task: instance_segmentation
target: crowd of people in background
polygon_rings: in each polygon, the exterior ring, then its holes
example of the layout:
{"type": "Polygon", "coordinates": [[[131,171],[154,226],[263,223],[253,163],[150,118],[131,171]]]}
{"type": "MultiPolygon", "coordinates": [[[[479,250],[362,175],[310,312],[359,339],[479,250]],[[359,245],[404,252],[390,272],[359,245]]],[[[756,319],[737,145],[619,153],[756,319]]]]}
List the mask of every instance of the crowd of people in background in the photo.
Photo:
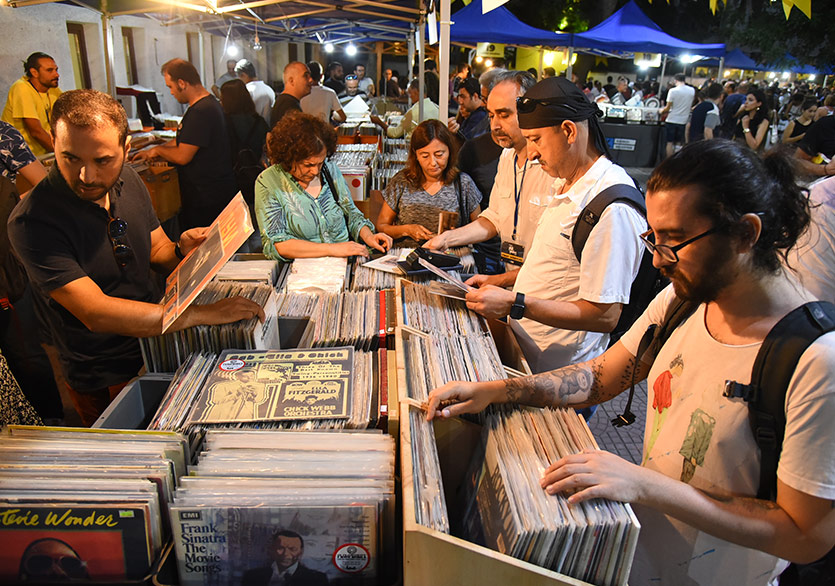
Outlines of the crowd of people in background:
{"type": "MultiPolygon", "coordinates": [[[[653,381],[643,467],[600,452],[560,460],[544,471],[543,490],[581,489],[573,500],[602,496],[640,505],[644,527],[633,573],[634,583],[684,583],[700,565],[698,552],[709,538],[713,557],[732,583],[763,582],[788,561],[811,562],[833,547],[835,463],[830,420],[835,413],[834,334],[822,336],[799,371],[787,402],[787,440],[774,501],[753,498],[756,454],[744,405],[726,406],[718,391],[727,377],[745,374],[770,326],[795,307],[813,299],[812,283],[833,281],[835,257],[801,239],[811,220],[823,234],[828,221],[817,217],[794,175],[835,176],[835,95],[830,87],[708,80],[697,89],[680,73],[666,86],[611,76],[604,82],[558,76],[552,67],[530,72],[461,64],[443,81],[432,58],[406,75],[386,67],[379,82],[368,77],[365,65],[292,61],[283,66],[281,87],[271,88],[249,60],[231,61],[208,91],[192,63],[169,59],[158,73],[177,102],[187,107],[174,139],[133,153],[125,111],[113,97],[94,90],[60,91],[55,60],[36,52],[24,62],[24,76],[11,87],[0,125],[0,170],[4,227],[0,296],[19,310],[30,338],[54,344],[72,401],[86,426],[91,424],[143,365],[137,338],[161,333],[162,309],[152,271],[166,275],[206,238],[207,227],[240,190],[251,208],[264,256],[286,262],[305,257],[367,255],[397,247],[446,248],[472,244],[479,273],[468,279],[467,307],[488,318],[507,319],[535,375],[481,384],[454,382],[432,392],[427,418],[480,410],[489,403],[510,401],[588,409],[624,390],[628,372],[653,381]],[[389,136],[408,138],[408,164],[388,183],[377,218],[366,218],[356,205],[340,169],[329,160],[337,148],[336,126],[359,99],[367,104],[371,120],[389,136]],[[665,122],[666,158],[650,177],[646,200],[627,171],[613,160],[600,119],[599,103],[656,108],[665,122]],[[165,161],[177,167],[182,205],[175,224],[164,231],[133,163],[165,161]],[[677,296],[692,303],[694,312],[664,346],[652,371],[638,359],[642,328],[660,324],[677,296]],[[612,337],[633,300],[633,284],[650,264],[672,282],[617,342],[612,337]],[[795,244],[805,245],[800,282],[783,268],[795,244]],[[20,200],[11,184],[19,173],[36,187],[20,200]],[[606,193],[616,195],[589,221],[588,208],[606,193]],[[440,111],[439,92],[448,82],[453,111],[440,111]],[[578,251],[573,236],[582,222],[593,224],[578,251]],[[55,161],[48,173],[34,156],[55,150],[55,161]],[[670,392],[671,379],[684,371],[688,388],[670,392]],[[400,104],[399,122],[385,116],[391,103],[400,104]]],[[[35,409],[17,408],[26,421],[59,419],[57,390],[15,364],[30,358],[12,350],[10,322],[3,312],[0,348],[35,409]]],[[[236,297],[205,306],[192,305],[168,331],[265,316],[257,303],[236,297]]],[[[5,406],[26,403],[0,358],[0,390],[9,396],[5,406]]],[[[813,188],[816,203],[831,205],[835,184],[813,188]]]]}

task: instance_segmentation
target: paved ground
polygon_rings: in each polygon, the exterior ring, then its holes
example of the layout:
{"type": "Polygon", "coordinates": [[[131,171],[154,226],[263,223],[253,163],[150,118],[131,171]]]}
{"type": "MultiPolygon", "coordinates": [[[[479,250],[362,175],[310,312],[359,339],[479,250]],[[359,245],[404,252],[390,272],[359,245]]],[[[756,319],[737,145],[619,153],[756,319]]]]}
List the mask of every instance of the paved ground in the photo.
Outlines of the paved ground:
{"type": "Polygon", "coordinates": [[[617,428],[611,425],[611,420],[623,413],[629,394],[628,390],[612,400],[599,406],[589,422],[589,426],[601,449],[616,453],[625,459],[637,464],[641,463],[643,437],[647,404],[647,395],[646,382],[636,385],[631,411],[636,415],[636,421],[630,425],[617,428]]]}

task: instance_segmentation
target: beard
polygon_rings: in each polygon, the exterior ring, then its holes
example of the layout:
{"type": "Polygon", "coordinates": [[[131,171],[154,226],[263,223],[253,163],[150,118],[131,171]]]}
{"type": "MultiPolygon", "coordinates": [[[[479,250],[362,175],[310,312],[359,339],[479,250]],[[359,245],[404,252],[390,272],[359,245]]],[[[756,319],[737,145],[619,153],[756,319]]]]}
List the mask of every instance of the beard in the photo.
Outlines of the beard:
{"type": "Polygon", "coordinates": [[[729,246],[725,247],[717,245],[713,247],[702,263],[700,269],[689,275],[685,274],[679,270],[677,265],[660,268],[661,274],[672,282],[676,294],[680,299],[690,302],[701,304],[715,301],[723,291],[738,278],[738,272],[731,262],[731,250],[729,246]]]}

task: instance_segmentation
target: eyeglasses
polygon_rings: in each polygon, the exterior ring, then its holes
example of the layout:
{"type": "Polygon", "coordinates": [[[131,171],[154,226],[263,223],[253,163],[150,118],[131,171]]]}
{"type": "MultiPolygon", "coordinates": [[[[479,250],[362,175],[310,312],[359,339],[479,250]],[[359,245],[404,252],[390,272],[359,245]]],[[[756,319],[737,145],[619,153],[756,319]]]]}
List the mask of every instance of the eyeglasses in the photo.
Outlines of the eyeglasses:
{"type": "Polygon", "coordinates": [[[25,569],[29,574],[42,576],[52,574],[54,564],[59,568],[70,577],[77,577],[82,571],[85,565],[83,561],[75,557],[69,556],[64,556],[54,557],[43,554],[36,554],[28,558],[23,565],[25,569]]]}
{"type": "Polygon", "coordinates": [[[108,236],[111,242],[114,256],[121,269],[124,268],[129,261],[133,259],[133,251],[126,242],[125,237],[127,232],[128,226],[127,222],[117,217],[109,220],[107,227],[108,236]]]}
{"type": "Polygon", "coordinates": [[[656,244],[649,238],[654,236],[651,229],[639,236],[639,237],[648,250],[653,254],[658,253],[663,261],[673,264],[679,262],[678,253],[682,248],[707,236],[715,233],[719,231],[719,227],[714,227],[675,246],[670,246],[662,244],[656,244]]]}
{"type": "Polygon", "coordinates": [[[521,96],[516,99],[517,112],[522,113],[531,113],[539,106],[559,105],[573,112],[577,112],[577,109],[572,105],[566,102],[564,97],[558,97],[543,99],[538,99],[525,96],[521,96]]]}

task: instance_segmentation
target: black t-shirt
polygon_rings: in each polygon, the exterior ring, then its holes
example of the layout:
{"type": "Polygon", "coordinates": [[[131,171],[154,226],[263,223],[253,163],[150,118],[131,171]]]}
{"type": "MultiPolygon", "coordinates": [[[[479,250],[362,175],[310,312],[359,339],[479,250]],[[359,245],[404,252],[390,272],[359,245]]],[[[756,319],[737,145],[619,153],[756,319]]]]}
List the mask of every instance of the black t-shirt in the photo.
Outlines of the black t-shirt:
{"type": "Polygon", "coordinates": [[[48,175],[11,213],[8,224],[10,240],[26,269],[57,346],[64,373],[70,386],[83,393],[126,381],[136,375],[143,363],[137,338],[92,332],[78,319],[49,296],[50,292],[83,277],[89,277],[109,296],[151,303],[158,301],[159,294],[150,276],[151,232],[159,226],[147,190],[136,172],[127,166],[122,170],[120,181],[111,191],[111,213],[127,222],[128,228],[124,241],[132,249],[133,257],[123,269],[118,266],[107,231],[110,214],[99,205],[81,199],[72,192],[58,171],[54,165],[48,175]]]}
{"type": "MultiPolygon", "coordinates": [[[[489,200],[497,172],[498,162],[503,149],[493,141],[491,134],[488,132],[465,142],[459,153],[459,169],[467,174],[472,178],[482,195],[481,210],[486,209],[489,205],[489,200]]],[[[475,249],[498,264],[500,256],[501,239],[497,236],[484,242],[474,245],[475,249]]],[[[479,271],[484,272],[484,267],[479,266],[479,271]]]]}
{"type": "Polygon", "coordinates": [[[828,158],[832,159],[835,155],[835,115],[830,115],[820,119],[809,126],[804,137],[798,144],[806,153],[813,157],[819,153],[823,154],[828,158]]]}
{"type": "Polygon", "coordinates": [[[272,109],[270,119],[270,128],[274,127],[277,122],[287,113],[293,111],[302,111],[300,101],[292,95],[286,93],[282,93],[277,97],[272,109]]]}
{"type": "Polygon", "coordinates": [[[177,133],[177,144],[183,143],[200,147],[189,164],[178,167],[181,200],[180,223],[180,230],[210,225],[238,191],[232,168],[232,161],[224,113],[218,101],[210,94],[188,107],[177,133]]]}
{"type": "Polygon", "coordinates": [[[705,124],[708,113],[712,111],[714,107],[714,103],[708,100],[705,100],[700,103],[692,110],[690,122],[690,131],[689,142],[695,142],[704,139],[705,124]]]}
{"type": "Polygon", "coordinates": [[[339,95],[345,91],[345,85],[342,81],[328,77],[323,83],[324,86],[328,87],[333,90],[339,95]]]}

